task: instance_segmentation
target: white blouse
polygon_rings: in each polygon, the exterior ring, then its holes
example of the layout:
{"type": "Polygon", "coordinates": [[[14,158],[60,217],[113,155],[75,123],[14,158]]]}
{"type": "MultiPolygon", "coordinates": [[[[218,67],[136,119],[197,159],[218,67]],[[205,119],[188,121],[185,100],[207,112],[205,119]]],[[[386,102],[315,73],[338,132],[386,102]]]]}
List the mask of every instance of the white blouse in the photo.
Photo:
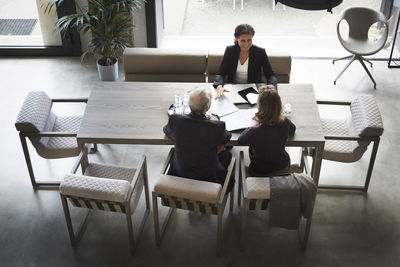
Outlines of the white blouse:
{"type": "Polygon", "coordinates": [[[240,64],[240,59],[238,59],[238,63],[236,72],[235,76],[235,80],[234,82],[238,84],[247,84],[248,82],[248,57],[242,66],[241,62],[240,64]]]}

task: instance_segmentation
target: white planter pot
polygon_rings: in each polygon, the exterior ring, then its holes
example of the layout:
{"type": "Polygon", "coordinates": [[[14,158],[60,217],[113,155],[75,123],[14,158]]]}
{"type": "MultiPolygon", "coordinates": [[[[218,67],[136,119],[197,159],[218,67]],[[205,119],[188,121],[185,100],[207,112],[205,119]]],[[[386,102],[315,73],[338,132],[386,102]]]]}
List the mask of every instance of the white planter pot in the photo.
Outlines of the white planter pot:
{"type": "Polygon", "coordinates": [[[105,66],[99,65],[98,60],[96,61],[99,75],[100,80],[103,81],[116,81],[118,78],[118,60],[116,60],[115,64],[110,66],[105,66]]]}

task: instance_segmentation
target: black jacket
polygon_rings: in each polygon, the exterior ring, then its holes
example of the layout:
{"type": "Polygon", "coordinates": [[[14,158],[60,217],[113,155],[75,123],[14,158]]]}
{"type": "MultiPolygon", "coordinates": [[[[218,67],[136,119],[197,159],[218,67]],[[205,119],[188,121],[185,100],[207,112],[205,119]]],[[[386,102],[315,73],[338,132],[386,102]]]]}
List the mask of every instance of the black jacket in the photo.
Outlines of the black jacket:
{"type": "Polygon", "coordinates": [[[204,115],[199,116],[192,113],[188,115],[171,115],[167,124],[163,129],[168,138],[172,139],[175,143],[175,152],[173,156],[168,174],[188,178],[212,182],[219,182],[220,178],[225,178],[227,170],[219,161],[217,154],[217,146],[223,145],[229,141],[231,137],[231,133],[225,130],[225,122],[221,121],[208,120],[204,115]]]}
{"type": "MultiPolygon", "coordinates": [[[[248,83],[262,83],[261,75],[263,70],[265,76],[267,79],[267,84],[273,84],[277,89],[277,79],[273,71],[271,66],[267,55],[264,48],[252,45],[249,51],[248,79],[248,83]]],[[[226,83],[233,83],[235,75],[237,69],[238,61],[240,53],[240,49],[239,45],[227,46],[225,51],[223,59],[219,67],[216,77],[216,79],[213,84],[215,89],[218,85],[223,85],[226,83]]]]}

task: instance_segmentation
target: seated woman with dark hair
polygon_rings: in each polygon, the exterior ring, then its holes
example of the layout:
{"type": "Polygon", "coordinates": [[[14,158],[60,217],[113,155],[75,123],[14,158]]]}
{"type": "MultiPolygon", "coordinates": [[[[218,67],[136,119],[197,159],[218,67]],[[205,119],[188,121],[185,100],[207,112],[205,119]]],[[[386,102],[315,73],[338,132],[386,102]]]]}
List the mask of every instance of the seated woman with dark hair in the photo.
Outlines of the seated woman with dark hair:
{"type": "Polygon", "coordinates": [[[247,24],[240,24],[235,28],[234,37],[234,45],[230,46],[227,46],[213,85],[217,92],[217,97],[221,97],[227,90],[223,87],[225,83],[235,83],[239,84],[254,83],[262,83],[262,74],[267,78],[267,84],[277,88],[277,79],[273,71],[264,48],[259,47],[253,44],[252,42],[255,31],[251,25],[247,24]]]}
{"type": "Polygon", "coordinates": [[[289,172],[290,162],[290,158],[288,154],[285,150],[286,141],[289,135],[293,135],[296,129],[295,125],[287,118],[283,116],[282,102],[277,90],[264,87],[259,88],[260,93],[258,99],[258,111],[253,119],[256,126],[250,127],[243,131],[239,137],[238,142],[241,145],[249,145],[249,154],[251,162],[249,166],[249,175],[254,176],[265,176],[277,173],[289,172]]]}

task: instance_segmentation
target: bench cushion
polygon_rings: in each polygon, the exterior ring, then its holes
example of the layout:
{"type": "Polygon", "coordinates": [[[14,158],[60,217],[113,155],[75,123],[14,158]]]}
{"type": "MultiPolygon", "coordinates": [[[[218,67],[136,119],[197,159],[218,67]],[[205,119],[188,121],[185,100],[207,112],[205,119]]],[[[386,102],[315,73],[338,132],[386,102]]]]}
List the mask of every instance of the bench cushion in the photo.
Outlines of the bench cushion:
{"type": "Polygon", "coordinates": [[[180,198],[188,199],[192,199],[198,201],[210,203],[217,203],[219,198],[220,193],[222,189],[221,185],[217,183],[208,182],[174,176],[161,174],[159,178],[154,187],[154,192],[158,194],[173,196],[180,198]]]}
{"type": "Polygon", "coordinates": [[[130,81],[144,81],[185,82],[189,81],[198,82],[205,82],[206,60],[206,52],[200,49],[183,49],[161,48],[125,48],[123,56],[124,62],[125,80],[130,81]]]}

